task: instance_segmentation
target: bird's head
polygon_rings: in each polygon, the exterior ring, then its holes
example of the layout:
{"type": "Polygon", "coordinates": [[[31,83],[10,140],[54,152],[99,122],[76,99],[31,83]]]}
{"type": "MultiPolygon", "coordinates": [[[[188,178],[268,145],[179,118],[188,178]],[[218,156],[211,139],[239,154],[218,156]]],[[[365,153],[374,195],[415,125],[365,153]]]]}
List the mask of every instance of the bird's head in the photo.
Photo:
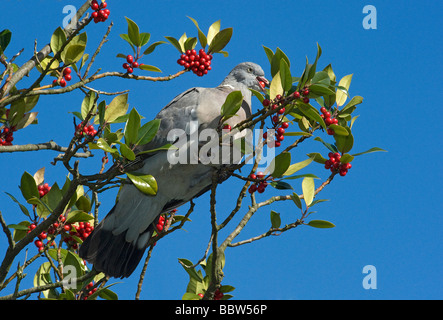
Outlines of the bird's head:
{"type": "Polygon", "coordinates": [[[269,85],[269,81],[265,77],[263,69],[257,64],[250,62],[244,62],[237,65],[229,74],[225,79],[221,85],[230,85],[234,87],[239,83],[251,89],[259,91],[264,91],[265,86],[269,85]]]}

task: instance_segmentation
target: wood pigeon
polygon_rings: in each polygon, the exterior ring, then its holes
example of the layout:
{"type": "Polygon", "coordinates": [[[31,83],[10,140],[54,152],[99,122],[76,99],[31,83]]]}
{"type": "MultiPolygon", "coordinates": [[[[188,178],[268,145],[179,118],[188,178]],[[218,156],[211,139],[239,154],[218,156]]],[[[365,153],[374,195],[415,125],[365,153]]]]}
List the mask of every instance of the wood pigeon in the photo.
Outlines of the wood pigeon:
{"type": "MultiPolygon", "coordinates": [[[[143,167],[135,172],[155,176],[159,190],[155,196],[146,195],[140,191],[131,183],[124,184],[119,194],[116,204],[80,247],[79,256],[93,264],[94,269],[116,278],[122,278],[130,276],[140,261],[153,233],[155,224],[161,214],[169,211],[197,197],[211,189],[212,177],[215,167],[197,162],[182,163],[170,161],[170,152],[160,151],[156,153],[147,153],[143,161],[143,167]]],[[[236,116],[231,117],[225,123],[233,126],[251,116],[251,88],[258,91],[263,90],[263,84],[268,84],[262,68],[255,63],[245,62],[236,66],[218,87],[212,88],[193,87],[177,96],[159,112],[156,118],[161,120],[160,127],[154,139],[146,145],[138,147],[137,152],[158,148],[168,143],[175,143],[205,129],[220,129],[221,108],[229,93],[233,91],[241,91],[243,98],[242,105],[236,116]]]]}

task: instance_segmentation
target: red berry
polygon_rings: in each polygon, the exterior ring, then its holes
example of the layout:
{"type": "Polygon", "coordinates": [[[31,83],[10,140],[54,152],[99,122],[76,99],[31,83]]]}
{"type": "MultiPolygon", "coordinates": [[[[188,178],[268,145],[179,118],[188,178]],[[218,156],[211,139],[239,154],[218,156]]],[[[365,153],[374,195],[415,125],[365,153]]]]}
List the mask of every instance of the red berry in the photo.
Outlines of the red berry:
{"type": "Polygon", "coordinates": [[[345,176],[347,174],[348,170],[346,169],[342,170],[341,169],[339,173],[340,175],[341,176],[345,176]]]}
{"type": "Polygon", "coordinates": [[[333,129],[327,129],[328,136],[329,135],[334,135],[335,133],[333,129]]]}
{"type": "Polygon", "coordinates": [[[43,247],[43,245],[42,241],[38,240],[37,240],[34,242],[37,247],[43,247]]]}
{"type": "Polygon", "coordinates": [[[100,5],[100,8],[106,8],[107,7],[107,3],[103,1],[102,2],[100,5]]]}
{"type": "Polygon", "coordinates": [[[133,56],[132,55],[128,55],[126,58],[127,62],[130,64],[132,64],[134,60],[133,61],[133,56]]]}
{"type": "Polygon", "coordinates": [[[61,87],[65,87],[66,86],[66,82],[65,79],[62,78],[59,82],[59,83],[61,87]]]}
{"type": "Polygon", "coordinates": [[[230,125],[228,124],[227,124],[223,126],[223,130],[226,130],[230,131],[232,129],[230,125]]]}
{"type": "Polygon", "coordinates": [[[281,142],[277,141],[275,141],[275,147],[280,147],[281,146],[281,142]]]}
{"type": "Polygon", "coordinates": [[[138,68],[139,67],[139,63],[137,62],[133,62],[132,65],[133,68],[138,68]]]}
{"type": "Polygon", "coordinates": [[[68,67],[63,70],[63,75],[66,75],[71,74],[71,69],[68,67]]]}
{"type": "Polygon", "coordinates": [[[278,141],[283,141],[284,139],[284,135],[277,135],[276,138],[277,141],[280,142],[278,141]]]}
{"type": "Polygon", "coordinates": [[[257,191],[257,185],[254,184],[250,186],[248,190],[250,194],[255,193],[253,192],[257,191]]]}
{"type": "Polygon", "coordinates": [[[270,104],[270,100],[268,99],[264,99],[262,103],[264,105],[262,106],[268,107],[270,104]]]}
{"type": "Polygon", "coordinates": [[[259,193],[263,193],[265,190],[265,186],[261,184],[260,184],[257,189],[258,194],[259,193]]]}
{"type": "Polygon", "coordinates": [[[99,8],[99,6],[97,2],[96,1],[92,1],[91,5],[91,9],[94,10],[98,10],[99,8]]]}
{"type": "Polygon", "coordinates": [[[69,74],[68,74],[64,76],[64,78],[66,81],[70,81],[72,78],[73,77],[69,74]]]}
{"type": "Polygon", "coordinates": [[[305,96],[309,95],[309,90],[307,89],[303,91],[303,95],[305,96]]]}
{"type": "Polygon", "coordinates": [[[310,99],[306,97],[303,99],[304,104],[305,102],[307,105],[310,101],[310,99]]]}
{"type": "Polygon", "coordinates": [[[289,127],[289,123],[287,122],[283,122],[281,126],[282,128],[287,129],[289,127]]]}
{"type": "Polygon", "coordinates": [[[198,295],[201,299],[202,297],[203,299],[204,295],[203,293],[199,293],[198,295]]]}
{"type": "Polygon", "coordinates": [[[128,73],[133,73],[133,68],[132,67],[128,67],[127,70],[128,73]]]}
{"type": "Polygon", "coordinates": [[[293,97],[297,99],[300,98],[300,93],[297,91],[296,90],[293,94],[293,97]]]}
{"type": "Polygon", "coordinates": [[[260,180],[264,178],[264,173],[260,171],[256,174],[257,179],[261,179],[260,180]]]}
{"type": "Polygon", "coordinates": [[[272,117],[272,120],[274,123],[278,123],[279,119],[280,118],[276,115],[272,117]]]}
{"type": "Polygon", "coordinates": [[[277,135],[283,135],[285,133],[285,129],[282,127],[281,127],[277,129],[277,135]]]}
{"type": "Polygon", "coordinates": [[[65,226],[63,227],[65,231],[70,231],[71,229],[72,228],[70,224],[65,224],[67,225],[63,225],[65,226]]]}
{"type": "Polygon", "coordinates": [[[125,63],[122,65],[124,69],[127,69],[131,66],[127,63],[125,63]]]}
{"type": "Polygon", "coordinates": [[[279,108],[278,114],[283,114],[285,112],[285,108],[281,108],[280,110],[279,108]]]}

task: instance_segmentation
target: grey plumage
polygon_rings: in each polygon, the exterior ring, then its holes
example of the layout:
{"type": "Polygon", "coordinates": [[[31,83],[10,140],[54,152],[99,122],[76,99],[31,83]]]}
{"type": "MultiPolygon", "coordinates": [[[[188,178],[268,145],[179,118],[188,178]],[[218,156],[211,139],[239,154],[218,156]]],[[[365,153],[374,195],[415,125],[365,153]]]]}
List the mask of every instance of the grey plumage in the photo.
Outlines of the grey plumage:
{"type": "MultiPolygon", "coordinates": [[[[154,230],[153,224],[158,220],[159,215],[185,203],[209,190],[212,183],[212,174],[214,167],[201,164],[171,164],[166,151],[150,154],[144,159],[144,166],[136,172],[153,175],[158,183],[158,193],[154,196],[148,196],[142,193],[133,184],[126,184],[120,192],[118,200],[114,207],[85,241],[80,248],[80,257],[92,263],[95,269],[113,277],[128,277],[134,271],[143,255],[154,230]]],[[[236,116],[229,119],[227,123],[233,126],[251,115],[251,93],[249,89],[262,90],[258,81],[267,81],[264,77],[264,72],[260,66],[246,61],[236,66],[217,88],[192,88],[179,95],[160,111],[156,118],[161,120],[159,131],[153,140],[145,146],[138,146],[137,152],[157,148],[171,142],[167,137],[174,128],[188,137],[196,130],[200,132],[205,128],[214,129],[220,126],[220,109],[229,93],[236,90],[241,90],[243,97],[243,104],[236,116]],[[198,123],[197,128],[191,124],[198,123]]],[[[176,141],[183,137],[176,134],[168,137],[176,141]]]]}

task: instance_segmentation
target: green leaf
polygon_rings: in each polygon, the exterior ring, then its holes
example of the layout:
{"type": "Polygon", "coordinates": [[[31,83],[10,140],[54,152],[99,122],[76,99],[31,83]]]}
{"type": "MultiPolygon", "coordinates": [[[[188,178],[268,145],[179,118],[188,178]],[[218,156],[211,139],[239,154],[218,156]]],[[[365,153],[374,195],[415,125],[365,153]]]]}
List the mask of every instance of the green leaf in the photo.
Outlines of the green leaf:
{"type": "MultiPolygon", "coordinates": [[[[314,76],[311,80],[312,84],[322,84],[328,86],[330,85],[330,79],[328,73],[325,71],[318,71],[320,72],[316,72],[314,76]]],[[[312,86],[311,84],[310,89],[312,86]]],[[[335,91],[332,92],[335,93],[335,91]]]]}
{"type": "Polygon", "coordinates": [[[61,58],[65,65],[71,64],[75,63],[81,59],[84,53],[87,41],[87,35],[85,32],[74,37],[67,46],[66,46],[61,54],[61,58]]]}
{"type": "Polygon", "coordinates": [[[136,153],[139,155],[144,154],[151,153],[159,151],[175,150],[178,149],[177,147],[171,144],[166,144],[158,148],[143,151],[136,153]]]}
{"type": "Polygon", "coordinates": [[[386,150],[376,147],[374,147],[366,151],[354,154],[351,156],[357,156],[370,153],[375,152],[387,152],[386,150]]]}
{"type": "Polygon", "coordinates": [[[274,181],[269,184],[269,185],[278,190],[293,190],[292,186],[288,183],[280,180],[278,181],[274,181]]]}
{"type": "Polygon", "coordinates": [[[243,97],[241,91],[232,91],[227,97],[224,103],[221,108],[221,116],[226,120],[230,118],[236,114],[240,108],[242,104],[243,100],[243,97]]]}
{"type": "Polygon", "coordinates": [[[302,182],[302,187],[304,199],[305,202],[307,207],[309,207],[312,202],[314,198],[315,192],[315,183],[313,178],[305,177],[302,182]]]}
{"type": "Polygon", "coordinates": [[[0,33],[0,54],[4,52],[9,44],[11,39],[12,34],[10,30],[6,29],[5,29],[1,32],[0,33]]]}
{"type": "Polygon", "coordinates": [[[344,113],[344,111],[348,110],[348,109],[353,107],[357,105],[362,103],[363,99],[363,97],[359,96],[355,96],[346,104],[340,112],[340,113],[344,113]]]}
{"type": "Polygon", "coordinates": [[[281,83],[284,91],[288,91],[291,89],[292,85],[292,78],[289,66],[285,59],[281,59],[280,62],[280,68],[279,72],[280,72],[281,83]]]}
{"type": "Polygon", "coordinates": [[[299,197],[296,193],[293,193],[291,196],[291,198],[295,204],[299,209],[302,209],[302,205],[301,201],[299,197]]]}
{"type": "Polygon", "coordinates": [[[281,224],[281,221],[280,214],[276,212],[271,210],[271,212],[270,216],[272,228],[279,228],[281,224]]]}
{"type": "Polygon", "coordinates": [[[229,42],[232,36],[233,32],[233,28],[228,28],[222,30],[215,35],[208,49],[208,53],[217,53],[221,51],[229,42]]]}
{"type": "Polygon", "coordinates": [[[321,228],[332,228],[336,226],[332,223],[328,221],[320,220],[312,220],[306,225],[312,226],[310,227],[321,228]]]}
{"type": "Polygon", "coordinates": [[[138,133],[141,123],[141,118],[139,114],[134,107],[130,112],[128,120],[126,124],[124,132],[125,142],[128,146],[132,145],[137,141],[138,133]]]}
{"type": "Polygon", "coordinates": [[[120,145],[120,152],[122,156],[130,161],[131,161],[135,160],[136,156],[134,152],[129,148],[127,144],[119,143],[120,145]]]}
{"type": "Polygon", "coordinates": [[[178,40],[173,37],[167,36],[164,37],[181,53],[183,53],[183,51],[178,40]]]}
{"type": "Polygon", "coordinates": [[[269,61],[270,65],[271,64],[273,56],[274,56],[274,52],[269,48],[265,46],[263,46],[264,49],[267,57],[269,61]]]}
{"type": "Polygon", "coordinates": [[[143,64],[138,67],[142,70],[154,72],[160,72],[161,74],[162,70],[157,67],[150,65],[143,64]]]}
{"type": "Polygon", "coordinates": [[[198,294],[194,293],[187,292],[182,296],[182,300],[201,300],[200,296],[198,294]]]}
{"type": "Polygon", "coordinates": [[[272,160],[270,165],[269,166],[266,170],[266,172],[269,172],[274,178],[278,178],[284,175],[290,166],[291,158],[291,154],[288,152],[284,152],[279,154],[272,160]]]}
{"type": "Polygon", "coordinates": [[[219,19],[218,21],[214,22],[209,28],[207,35],[207,44],[209,44],[210,45],[212,41],[216,34],[220,32],[220,30],[221,24],[219,19]]]}
{"type": "Polygon", "coordinates": [[[290,62],[288,58],[284,52],[279,48],[277,48],[275,53],[272,58],[271,63],[271,74],[272,78],[274,78],[280,70],[280,62],[283,58],[287,64],[289,68],[290,66],[290,62]]]}
{"type": "Polygon", "coordinates": [[[319,123],[326,131],[326,125],[323,119],[320,115],[317,109],[316,109],[312,106],[309,104],[301,103],[301,101],[298,105],[300,111],[309,119],[319,123]]]}
{"type": "Polygon", "coordinates": [[[348,130],[346,128],[336,124],[332,124],[328,127],[332,129],[333,129],[335,134],[338,135],[344,136],[348,136],[349,134],[348,130]]]}
{"type": "Polygon", "coordinates": [[[98,290],[93,294],[97,293],[100,298],[107,300],[118,300],[118,295],[114,292],[108,289],[109,286],[102,288],[98,290]]]}
{"type": "Polygon", "coordinates": [[[324,141],[319,137],[314,138],[315,141],[319,141],[320,142],[332,152],[334,153],[339,151],[338,150],[336,146],[332,144],[328,143],[324,141]]]}
{"type": "Polygon", "coordinates": [[[118,118],[125,115],[128,109],[128,94],[126,93],[115,97],[107,107],[105,111],[105,115],[104,119],[106,123],[111,123],[114,121],[118,118]]]}
{"type": "Polygon", "coordinates": [[[336,102],[338,107],[344,104],[347,98],[347,92],[349,89],[353,75],[351,74],[346,76],[345,76],[341,79],[339,83],[339,87],[342,87],[346,89],[346,92],[343,91],[345,90],[338,89],[336,95],[336,102]]]}
{"type": "Polygon", "coordinates": [[[50,45],[53,53],[56,53],[60,51],[62,49],[61,48],[66,41],[67,39],[65,34],[62,28],[60,27],[58,27],[53,34],[51,38],[50,45]]]}
{"type": "Polygon", "coordinates": [[[283,175],[285,176],[289,176],[304,168],[310,164],[313,160],[315,158],[310,158],[303,161],[290,165],[284,173],[283,175]]]}
{"type": "Polygon", "coordinates": [[[197,272],[193,266],[193,263],[186,259],[180,258],[178,259],[183,268],[188,274],[190,277],[200,282],[203,281],[203,277],[198,273],[197,272]]]}
{"type": "Polygon", "coordinates": [[[142,126],[138,132],[138,135],[136,145],[143,145],[148,143],[154,138],[158,131],[160,126],[161,120],[159,119],[155,119],[151,121],[150,121],[142,126]]]}
{"type": "Polygon", "coordinates": [[[89,91],[85,96],[85,97],[82,102],[81,109],[81,114],[83,119],[85,119],[90,112],[93,113],[95,112],[95,105],[96,95],[94,91],[89,91]]]}
{"type": "Polygon", "coordinates": [[[158,188],[157,183],[155,179],[152,175],[132,174],[126,173],[129,178],[139,190],[145,194],[150,195],[156,195],[158,188]]]}
{"type": "Polygon", "coordinates": [[[271,81],[269,95],[271,100],[275,98],[278,95],[283,95],[284,91],[280,74],[280,71],[278,71],[275,75],[271,81]]]}
{"type": "Polygon", "coordinates": [[[184,43],[184,50],[187,51],[185,50],[190,50],[194,49],[197,43],[197,38],[193,37],[186,39],[186,41],[184,43]]]}
{"type": "Polygon", "coordinates": [[[149,42],[150,38],[151,35],[148,33],[141,33],[140,36],[141,40],[140,47],[144,46],[145,45],[149,42]]]}
{"type": "Polygon", "coordinates": [[[226,293],[231,292],[235,290],[235,287],[228,285],[225,285],[221,286],[219,290],[221,291],[219,292],[226,293]]]}
{"type": "Polygon", "coordinates": [[[142,54],[147,55],[153,52],[157,46],[162,45],[160,44],[168,43],[164,41],[158,41],[156,42],[155,42],[148,46],[148,47],[144,52],[144,53],[142,54]]]}
{"type": "Polygon", "coordinates": [[[81,222],[85,222],[90,221],[94,219],[94,216],[91,215],[87,213],[82,210],[74,210],[69,212],[67,217],[66,222],[70,223],[81,222]]]}
{"type": "Polygon", "coordinates": [[[354,143],[354,139],[350,128],[348,127],[344,127],[348,132],[347,136],[342,135],[334,134],[334,138],[336,141],[336,148],[342,153],[348,153],[352,148],[354,143]]]}
{"type": "Polygon", "coordinates": [[[253,89],[249,89],[255,97],[257,97],[261,104],[262,102],[263,104],[263,102],[265,98],[261,93],[253,89]]]}
{"type": "Polygon", "coordinates": [[[318,163],[325,164],[325,163],[327,159],[326,159],[319,153],[310,153],[306,155],[314,160],[313,161],[317,162],[318,163]]]}
{"type": "Polygon", "coordinates": [[[128,24],[128,36],[131,42],[134,46],[139,47],[141,46],[141,38],[139,28],[137,24],[129,18],[125,17],[126,20],[128,24]]]}
{"type": "Polygon", "coordinates": [[[196,20],[191,17],[188,16],[189,19],[194,23],[197,28],[198,32],[198,36],[200,44],[203,47],[201,48],[205,48],[208,42],[208,41],[205,34],[201,31],[196,20]]]}
{"type": "Polygon", "coordinates": [[[28,201],[30,199],[34,197],[39,198],[40,198],[40,196],[38,190],[37,185],[32,175],[25,171],[21,178],[20,189],[24,198],[28,201]]]}
{"type": "Polygon", "coordinates": [[[29,211],[28,210],[25,206],[18,202],[18,200],[13,196],[9,193],[7,192],[5,192],[14,202],[18,204],[21,210],[26,216],[30,217],[29,211]]]}
{"type": "MultiPolygon", "coordinates": [[[[50,262],[45,262],[41,264],[36,273],[33,280],[34,287],[38,287],[53,283],[51,278],[50,273],[52,269],[50,262]]],[[[50,290],[44,290],[46,291],[42,291],[45,297],[49,297],[50,290]]]]}
{"type": "Polygon", "coordinates": [[[335,94],[335,92],[326,85],[322,84],[312,84],[309,88],[310,92],[311,92],[316,95],[323,96],[327,96],[335,94]]]}
{"type": "Polygon", "coordinates": [[[349,154],[343,154],[340,159],[340,162],[343,163],[348,163],[353,161],[354,158],[355,157],[349,154]]]}

